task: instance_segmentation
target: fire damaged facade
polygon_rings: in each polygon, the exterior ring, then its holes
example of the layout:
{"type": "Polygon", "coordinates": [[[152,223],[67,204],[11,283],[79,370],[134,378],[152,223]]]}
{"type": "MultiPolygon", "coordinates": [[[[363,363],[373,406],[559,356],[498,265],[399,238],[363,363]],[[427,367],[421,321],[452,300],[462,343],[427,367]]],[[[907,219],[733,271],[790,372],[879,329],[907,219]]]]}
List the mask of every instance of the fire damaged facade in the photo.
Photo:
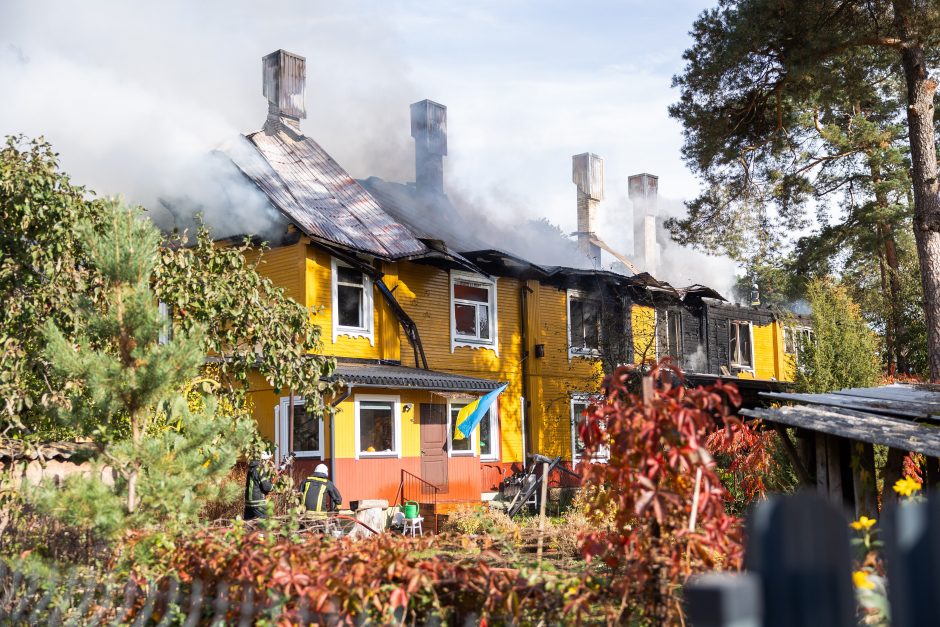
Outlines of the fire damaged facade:
{"type": "Polygon", "coordinates": [[[770,380],[792,379],[794,359],[784,353],[785,324],[767,310],[730,305],[715,291],[699,285],[679,290],[641,271],[596,235],[591,211],[603,194],[603,164],[591,153],[575,156],[573,180],[578,189],[579,227],[575,242],[559,236],[559,246],[567,246],[585,262],[580,267],[538,264],[489,243],[465,223],[445,192],[443,162],[447,149],[447,108],[426,99],[411,106],[411,134],[415,141],[416,174],[414,183],[395,183],[373,178],[357,182],[318,144],[300,130],[305,94],[304,58],[279,50],[264,58],[263,90],[270,107],[261,131],[245,135],[249,147],[228,154],[240,171],[262,191],[288,224],[281,239],[261,257],[258,269],[311,311],[311,322],[322,327],[323,353],[337,357],[336,379],[344,383],[342,395],[331,400],[336,414],[322,419],[306,413],[303,400],[255,376],[251,394],[258,427],[280,454],[296,453],[298,475],[323,461],[348,500],[396,499],[407,480],[434,493],[441,512],[458,503],[478,502],[493,495],[505,476],[534,452],[576,462],[581,456],[576,426],[606,371],[625,363],[644,363],[672,354],[684,369],[709,375],[770,380]],[[455,437],[455,420],[462,407],[505,385],[505,389],[469,438],[455,437]],[[603,255],[612,259],[611,270],[600,269],[603,255]]]}

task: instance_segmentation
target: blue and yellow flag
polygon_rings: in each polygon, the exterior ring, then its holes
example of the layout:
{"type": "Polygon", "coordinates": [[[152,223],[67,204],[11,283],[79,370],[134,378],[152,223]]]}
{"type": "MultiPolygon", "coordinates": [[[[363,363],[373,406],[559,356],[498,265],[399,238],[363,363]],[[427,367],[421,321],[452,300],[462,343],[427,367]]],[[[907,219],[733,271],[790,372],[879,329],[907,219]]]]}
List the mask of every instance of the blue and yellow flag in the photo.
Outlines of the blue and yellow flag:
{"type": "Polygon", "coordinates": [[[455,422],[455,427],[454,440],[460,440],[469,437],[498,397],[506,388],[508,384],[503,384],[502,386],[475,400],[464,407],[460,410],[455,422]]]}

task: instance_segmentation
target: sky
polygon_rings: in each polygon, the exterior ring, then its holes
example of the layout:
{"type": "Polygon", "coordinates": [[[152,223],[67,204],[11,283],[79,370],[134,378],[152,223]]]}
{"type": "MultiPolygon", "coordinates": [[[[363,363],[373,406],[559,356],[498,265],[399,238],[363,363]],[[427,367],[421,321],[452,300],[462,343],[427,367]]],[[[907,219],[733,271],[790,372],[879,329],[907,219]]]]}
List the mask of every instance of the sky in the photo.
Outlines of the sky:
{"type": "MultiPolygon", "coordinates": [[[[471,0],[460,2],[283,0],[275,5],[244,1],[163,2],[3,0],[0,4],[0,86],[0,134],[46,135],[60,153],[64,169],[102,194],[120,193],[147,205],[172,181],[191,174],[194,156],[226,142],[231,136],[260,129],[267,106],[261,92],[261,56],[280,47],[307,57],[307,118],[301,126],[358,179],[374,175],[399,182],[415,178],[408,104],[426,97],[448,106],[449,154],[445,163],[445,188],[470,200],[493,219],[510,224],[544,216],[567,232],[575,231],[575,188],[571,181],[571,155],[589,151],[605,158],[606,194],[599,219],[608,242],[629,253],[632,249],[631,205],[626,194],[627,176],[645,171],[658,175],[663,211],[674,214],[684,211],[680,201],[697,195],[698,183],[681,161],[681,128],[666,112],[679,95],[670,85],[672,76],[681,70],[693,20],[713,2],[684,0],[656,3],[635,1],[471,0]]],[[[667,278],[677,283],[721,283],[731,266],[706,260],[667,278]]]]}

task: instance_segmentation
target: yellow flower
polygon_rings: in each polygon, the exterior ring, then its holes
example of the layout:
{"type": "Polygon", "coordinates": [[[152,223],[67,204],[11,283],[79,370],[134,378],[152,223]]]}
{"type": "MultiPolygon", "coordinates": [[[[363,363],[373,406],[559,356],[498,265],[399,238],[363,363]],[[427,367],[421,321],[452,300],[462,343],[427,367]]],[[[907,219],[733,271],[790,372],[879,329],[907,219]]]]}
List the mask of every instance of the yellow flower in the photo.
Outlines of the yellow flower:
{"type": "Polygon", "coordinates": [[[920,490],[923,485],[915,479],[910,477],[906,477],[899,480],[893,486],[894,491],[903,496],[907,497],[920,490]]]}
{"type": "Polygon", "coordinates": [[[876,519],[872,519],[865,516],[861,516],[858,520],[851,523],[850,524],[851,527],[856,530],[867,530],[876,524],[876,519]]]}
{"type": "Polygon", "coordinates": [[[854,585],[859,589],[870,590],[875,588],[875,584],[870,580],[867,572],[863,570],[853,571],[852,577],[854,585]]]}

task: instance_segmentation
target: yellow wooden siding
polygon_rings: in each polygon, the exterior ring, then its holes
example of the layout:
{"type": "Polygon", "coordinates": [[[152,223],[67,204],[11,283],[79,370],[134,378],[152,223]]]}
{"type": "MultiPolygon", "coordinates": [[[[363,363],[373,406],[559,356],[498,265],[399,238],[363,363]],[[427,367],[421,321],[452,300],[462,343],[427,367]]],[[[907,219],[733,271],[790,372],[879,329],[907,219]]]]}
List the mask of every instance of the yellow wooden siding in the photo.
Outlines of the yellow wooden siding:
{"type": "Polygon", "coordinates": [[[274,409],[280,402],[280,395],[276,393],[272,385],[256,372],[252,372],[249,377],[249,383],[251,391],[248,396],[252,414],[256,421],[260,435],[271,442],[275,442],[275,432],[274,409]]]}
{"type": "Polygon", "coordinates": [[[398,338],[397,323],[391,328],[389,318],[395,318],[378,292],[373,286],[373,343],[368,338],[339,335],[333,343],[332,280],[331,256],[327,253],[309,245],[305,257],[306,306],[316,312],[313,318],[313,322],[320,325],[322,333],[323,350],[325,354],[343,357],[373,359],[398,359],[400,354],[394,349],[389,348],[390,341],[382,338],[390,331],[396,344],[398,338]]]}
{"type": "MultiPolygon", "coordinates": [[[[430,369],[507,382],[508,386],[499,398],[501,460],[505,462],[520,462],[523,458],[521,423],[521,370],[520,297],[521,281],[509,278],[498,278],[497,283],[497,337],[499,353],[490,348],[457,347],[451,352],[450,291],[450,275],[446,270],[405,262],[400,265],[397,281],[389,284],[402,307],[417,324],[430,369]]],[[[405,335],[400,333],[400,350],[404,365],[413,366],[413,351],[405,335]]]]}
{"type": "Polygon", "coordinates": [[[270,249],[262,252],[251,251],[245,255],[249,262],[258,261],[257,268],[260,274],[270,279],[276,286],[285,290],[286,295],[300,303],[305,303],[304,264],[304,255],[305,245],[299,242],[294,244],[270,249]]]}
{"type": "Polygon", "coordinates": [[[651,307],[633,304],[631,311],[631,315],[633,338],[634,360],[637,364],[656,360],[657,352],[656,323],[656,311],[651,307]]]}
{"type": "Polygon", "coordinates": [[[566,291],[529,280],[527,300],[529,358],[527,363],[529,382],[531,432],[534,440],[530,445],[531,451],[550,456],[562,455],[564,459],[571,459],[571,394],[589,394],[597,391],[602,379],[602,369],[599,360],[576,357],[568,359],[568,316],[566,291]],[[544,358],[535,357],[535,344],[544,344],[544,358]]]}
{"type": "Polygon", "coordinates": [[[772,323],[768,325],[760,325],[754,324],[752,328],[753,332],[754,345],[755,377],[759,379],[766,379],[777,378],[779,374],[776,367],[776,348],[777,344],[775,336],[776,325],[772,323]]]}

